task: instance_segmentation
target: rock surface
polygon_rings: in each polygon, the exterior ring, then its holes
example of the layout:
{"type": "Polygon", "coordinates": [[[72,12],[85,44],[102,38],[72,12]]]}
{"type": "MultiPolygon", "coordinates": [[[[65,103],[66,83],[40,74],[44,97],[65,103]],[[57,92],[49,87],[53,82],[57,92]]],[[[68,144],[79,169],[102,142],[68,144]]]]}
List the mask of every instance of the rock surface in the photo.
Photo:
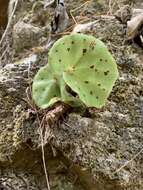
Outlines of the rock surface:
{"type": "Polygon", "coordinates": [[[13,44],[16,52],[22,51],[25,48],[33,47],[39,43],[39,39],[43,36],[43,34],[42,30],[38,27],[34,26],[31,24],[26,23],[22,21],[17,22],[14,26],[13,31],[13,40],[14,38],[13,44]]]}
{"type": "MultiPolygon", "coordinates": [[[[47,169],[49,175],[51,190],[115,190],[143,190],[143,153],[142,149],[143,135],[143,64],[142,48],[126,42],[125,25],[120,22],[113,17],[109,17],[103,18],[95,16],[95,12],[102,13],[108,9],[105,4],[98,2],[92,1],[92,3],[84,8],[86,13],[92,22],[98,19],[97,23],[94,22],[89,30],[84,30],[85,33],[94,35],[104,41],[107,45],[117,61],[118,67],[120,72],[120,76],[106,105],[103,109],[99,110],[90,109],[91,117],[83,116],[76,113],[67,114],[63,119],[50,126],[45,121],[43,130],[45,157],[47,169]]],[[[39,120],[41,121],[47,112],[36,111],[31,99],[30,88],[33,76],[37,72],[38,68],[47,63],[47,52],[40,52],[38,46],[35,54],[30,48],[35,48],[38,41],[29,40],[29,34],[32,32],[36,33],[36,40],[49,39],[45,35],[46,23],[50,23],[50,17],[44,16],[42,23],[37,19],[39,14],[42,14],[42,7],[45,1],[36,1],[43,2],[35,5],[33,1],[22,2],[17,11],[13,26],[18,26],[18,36],[23,36],[17,40],[17,30],[13,29],[13,44],[13,62],[4,66],[0,70],[0,170],[0,188],[6,190],[25,190],[29,189],[38,190],[47,190],[42,160],[41,147],[41,143],[39,131],[39,120]],[[26,26],[30,26],[30,30],[27,30],[28,34],[24,32],[26,27],[24,22],[26,22],[26,26]],[[15,53],[18,46],[19,54],[15,53]],[[19,22],[24,23],[21,28],[19,22]],[[28,46],[22,45],[29,42],[28,46]],[[28,8],[29,12],[25,12],[28,8]]],[[[67,9],[73,9],[81,4],[85,1],[66,1],[67,9]]],[[[49,8],[49,15],[52,15],[54,8],[49,8]]],[[[79,12],[75,13],[77,20],[79,12]]],[[[43,15],[48,15],[44,11],[43,15]]]]}

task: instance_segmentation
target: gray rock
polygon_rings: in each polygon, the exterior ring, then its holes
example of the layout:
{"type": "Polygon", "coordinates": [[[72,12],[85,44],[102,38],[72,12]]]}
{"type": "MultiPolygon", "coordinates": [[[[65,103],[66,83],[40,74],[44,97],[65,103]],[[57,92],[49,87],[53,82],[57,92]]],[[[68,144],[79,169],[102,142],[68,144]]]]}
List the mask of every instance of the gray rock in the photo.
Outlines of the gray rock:
{"type": "Polygon", "coordinates": [[[41,29],[38,27],[28,23],[24,23],[23,21],[19,21],[14,25],[13,30],[13,48],[14,48],[16,52],[20,52],[21,51],[25,48],[29,48],[35,46],[35,45],[37,46],[39,42],[39,39],[42,37],[43,33],[42,29],[41,29]]]}
{"type": "Polygon", "coordinates": [[[96,119],[92,119],[84,118],[75,114],[70,115],[65,123],[57,127],[52,128],[55,137],[54,144],[58,149],[62,150],[64,156],[68,159],[71,164],[71,171],[78,171],[79,176],[82,180],[83,184],[90,189],[95,189],[108,190],[116,188],[120,190],[123,189],[132,189],[136,188],[141,190],[143,187],[141,172],[143,168],[141,165],[142,161],[143,149],[142,144],[143,138],[142,134],[143,132],[143,128],[138,126],[124,127],[129,123],[128,119],[124,120],[124,125],[120,126],[123,118],[122,114],[116,113],[116,117],[118,117],[118,120],[114,118],[114,114],[110,115],[106,112],[103,112],[99,117],[98,113],[96,119]],[[131,159],[140,152],[137,158],[131,159]]]}
{"type": "MultiPolygon", "coordinates": [[[[100,110],[90,109],[92,116],[91,118],[83,117],[78,114],[72,113],[68,115],[61,121],[50,127],[45,124],[45,128],[43,129],[45,158],[50,180],[50,185],[52,190],[81,190],[85,189],[90,190],[110,190],[114,189],[121,190],[143,190],[143,154],[142,150],[143,134],[143,65],[142,51],[128,44],[124,43],[126,39],[125,32],[122,24],[115,19],[107,19],[98,17],[99,21],[91,27],[89,33],[101,39],[107,44],[109,49],[114,55],[119,68],[120,76],[116,83],[105,107],[100,110]]],[[[0,69],[0,187],[7,189],[13,188],[17,190],[33,189],[35,190],[46,189],[46,185],[41,154],[41,142],[39,132],[39,121],[37,117],[37,112],[41,122],[47,111],[36,110],[31,98],[31,94],[29,90],[33,78],[39,67],[47,63],[47,53],[32,54],[29,52],[19,56],[15,63],[8,64],[0,69]]],[[[23,21],[19,21],[13,30],[14,51],[19,51],[21,49],[32,47],[40,41],[42,32],[39,26],[24,23],[23,21]],[[34,36],[32,41],[31,34],[34,36]]],[[[69,1],[69,7],[76,7],[78,2],[73,2],[69,1]]],[[[16,16],[21,17],[19,11],[16,16]]],[[[28,17],[30,13],[27,13],[28,17]]]]}

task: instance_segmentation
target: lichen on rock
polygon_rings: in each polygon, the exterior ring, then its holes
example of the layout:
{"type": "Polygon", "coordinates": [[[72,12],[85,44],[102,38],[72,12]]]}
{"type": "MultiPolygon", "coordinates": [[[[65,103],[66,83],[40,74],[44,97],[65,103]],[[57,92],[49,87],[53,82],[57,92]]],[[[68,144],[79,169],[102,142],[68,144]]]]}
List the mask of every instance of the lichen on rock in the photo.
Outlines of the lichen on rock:
{"type": "MultiPolygon", "coordinates": [[[[69,189],[74,190],[82,190],[86,189],[91,190],[110,190],[114,189],[121,190],[143,190],[142,170],[143,171],[142,163],[143,119],[143,85],[142,81],[143,71],[143,62],[142,49],[132,44],[126,42],[125,26],[113,17],[113,19],[90,16],[98,12],[106,11],[109,7],[104,3],[93,1],[89,9],[85,8],[85,12],[92,21],[98,19],[97,23],[92,25],[91,30],[84,33],[93,35],[104,41],[114,56],[117,62],[120,74],[106,105],[101,109],[89,109],[90,117],[86,114],[83,116],[77,113],[67,114],[61,122],[61,120],[53,126],[46,126],[45,131],[48,131],[44,145],[46,165],[49,175],[50,185],[52,190],[65,190],[69,189]]],[[[0,68],[0,183],[0,187],[8,189],[12,187],[18,190],[24,190],[29,188],[37,190],[42,189],[46,189],[46,183],[43,168],[41,152],[41,143],[38,130],[39,126],[36,113],[29,101],[30,97],[29,89],[34,75],[40,67],[47,63],[47,53],[33,53],[29,47],[19,50],[18,56],[15,54],[11,63],[0,68]]],[[[31,18],[31,12],[26,12],[26,10],[32,10],[33,1],[23,2],[19,3],[19,7],[15,15],[15,25],[19,18],[24,22],[23,18],[31,18]]],[[[73,9],[84,1],[66,1],[67,8],[73,9]]],[[[40,121],[43,119],[44,114],[38,109],[40,121]]],[[[45,27],[35,21],[34,27],[45,27]]],[[[39,39],[45,35],[39,30],[41,37],[37,33],[39,39]]],[[[34,15],[39,14],[35,8],[34,15]]],[[[36,46],[34,41],[30,47],[36,46]]],[[[48,8],[52,12],[54,8],[48,8]]],[[[79,12],[73,14],[78,16],[79,12]]],[[[43,111],[47,114],[47,109],[43,111]]],[[[20,33],[22,36],[23,29],[20,33]]]]}

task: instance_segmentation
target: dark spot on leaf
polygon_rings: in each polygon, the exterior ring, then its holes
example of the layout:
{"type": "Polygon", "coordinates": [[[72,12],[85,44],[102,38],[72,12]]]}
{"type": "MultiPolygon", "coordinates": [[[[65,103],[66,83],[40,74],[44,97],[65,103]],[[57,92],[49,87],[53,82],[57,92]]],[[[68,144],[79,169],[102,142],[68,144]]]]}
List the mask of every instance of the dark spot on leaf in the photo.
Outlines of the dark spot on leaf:
{"type": "Polygon", "coordinates": [[[99,70],[95,69],[95,73],[96,72],[99,70]]]}
{"type": "Polygon", "coordinates": [[[105,71],[104,74],[106,77],[109,73],[109,71],[105,71]]]}
{"type": "Polygon", "coordinates": [[[84,83],[88,84],[90,82],[88,81],[84,81],[84,83]]]}
{"type": "Polygon", "coordinates": [[[86,39],[83,39],[83,41],[86,41],[86,39]]]}
{"type": "Polygon", "coordinates": [[[97,97],[96,95],[96,99],[99,99],[98,95],[97,97]]]}
{"type": "Polygon", "coordinates": [[[57,77],[55,75],[54,78],[55,82],[57,82],[57,77]]]}
{"type": "Polygon", "coordinates": [[[70,104],[74,105],[76,103],[74,101],[70,101],[70,104]]]}
{"type": "Polygon", "coordinates": [[[75,69],[75,66],[72,66],[73,69],[75,69]]]}
{"type": "Polygon", "coordinates": [[[94,67],[94,65],[91,65],[90,68],[93,69],[94,67]]]}
{"type": "Polygon", "coordinates": [[[65,45],[65,43],[62,44],[65,45]]]}
{"type": "Polygon", "coordinates": [[[99,86],[101,86],[100,82],[98,85],[99,86]]]}
{"type": "Polygon", "coordinates": [[[74,41],[73,41],[70,43],[74,44],[74,41]]]}
{"type": "Polygon", "coordinates": [[[92,47],[92,50],[94,50],[94,47],[92,47]]]}
{"type": "Polygon", "coordinates": [[[55,51],[58,52],[58,50],[55,51]]]}
{"type": "Polygon", "coordinates": [[[93,91],[90,91],[90,95],[93,95],[93,91]]]}
{"type": "Polygon", "coordinates": [[[83,53],[84,55],[87,51],[87,49],[83,49],[83,53]]]}
{"type": "Polygon", "coordinates": [[[73,96],[76,97],[77,93],[72,90],[67,84],[66,87],[65,87],[67,92],[73,96]]]}
{"type": "Polygon", "coordinates": [[[107,62],[107,59],[105,59],[105,62],[107,62]]]}
{"type": "Polygon", "coordinates": [[[43,76],[42,78],[41,76],[41,80],[44,80],[43,76]]]}
{"type": "Polygon", "coordinates": [[[104,59],[100,59],[101,63],[103,60],[104,59]]]}
{"type": "Polygon", "coordinates": [[[70,51],[70,48],[67,48],[67,51],[70,51]]]}
{"type": "Polygon", "coordinates": [[[103,88],[103,92],[104,91],[107,89],[103,88]]]}
{"type": "Polygon", "coordinates": [[[61,62],[61,59],[59,59],[59,62],[61,62]]]}

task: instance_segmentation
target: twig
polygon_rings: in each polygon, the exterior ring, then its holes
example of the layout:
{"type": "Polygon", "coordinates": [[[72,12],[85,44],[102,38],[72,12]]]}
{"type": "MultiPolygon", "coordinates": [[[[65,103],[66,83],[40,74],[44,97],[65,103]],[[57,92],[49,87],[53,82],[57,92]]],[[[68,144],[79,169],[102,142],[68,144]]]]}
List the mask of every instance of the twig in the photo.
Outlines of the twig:
{"type": "MultiPolygon", "coordinates": [[[[45,119],[45,115],[43,118],[41,122],[40,121],[39,117],[38,112],[35,106],[32,105],[29,97],[28,92],[26,93],[27,95],[27,99],[29,100],[27,100],[30,105],[34,110],[37,116],[39,126],[40,134],[41,144],[42,158],[44,170],[46,180],[47,188],[49,190],[50,190],[49,179],[48,180],[48,175],[46,167],[45,155],[44,148],[44,144],[42,130],[42,126],[45,119]]],[[[29,63],[28,68],[28,79],[30,79],[30,73],[31,67],[31,63],[29,63]]],[[[32,94],[31,85],[29,82],[29,88],[31,96],[32,94]]],[[[28,91],[28,88],[27,89],[28,91]]]]}
{"type": "Polygon", "coordinates": [[[1,61],[7,52],[7,51],[9,47],[7,46],[3,53],[2,54],[0,58],[0,62],[1,61]]]}
{"type": "Polygon", "coordinates": [[[76,25],[78,24],[72,13],[78,10],[84,6],[91,2],[91,0],[88,1],[84,3],[78,7],[70,11],[70,14],[72,18],[76,25]]]}
{"type": "Polygon", "coordinates": [[[48,180],[48,175],[46,167],[45,155],[44,146],[43,138],[42,131],[42,127],[40,123],[40,130],[39,128],[40,132],[41,142],[42,156],[43,164],[46,180],[48,190],[50,190],[49,179],[48,180]]]}
{"type": "Polygon", "coordinates": [[[49,3],[49,1],[45,3],[44,8],[45,9],[53,4],[54,4],[55,0],[51,0],[49,3]]]}
{"type": "Polygon", "coordinates": [[[78,10],[87,4],[91,2],[91,0],[87,1],[78,7],[70,11],[73,12],[74,12],[78,10]]]}
{"type": "Polygon", "coordinates": [[[132,159],[128,161],[114,172],[112,173],[113,175],[119,172],[124,168],[131,162],[141,154],[143,150],[143,148],[141,148],[141,150],[135,155],[134,156],[132,159]]]}
{"type": "Polygon", "coordinates": [[[112,12],[112,0],[109,0],[109,13],[111,16],[112,12]]]}
{"type": "Polygon", "coordinates": [[[86,9],[88,5],[90,2],[91,1],[87,1],[86,3],[85,1],[84,8],[80,14],[81,18],[83,16],[84,10],[85,9],[86,9]]]}
{"type": "Polygon", "coordinates": [[[16,10],[17,6],[19,0],[16,0],[13,10],[8,21],[8,23],[4,33],[3,33],[2,37],[0,41],[0,47],[8,31],[10,25],[12,21],[13,16],[16,10]]]}
{"type": "Polygon", "coordinates": [[[113,15],[113,9],[116,3],[116,1],[112,2],[112,0],[109,0],[109,10],[107,14],[107,15],[110,14],[108,15],[113,15]]]}

